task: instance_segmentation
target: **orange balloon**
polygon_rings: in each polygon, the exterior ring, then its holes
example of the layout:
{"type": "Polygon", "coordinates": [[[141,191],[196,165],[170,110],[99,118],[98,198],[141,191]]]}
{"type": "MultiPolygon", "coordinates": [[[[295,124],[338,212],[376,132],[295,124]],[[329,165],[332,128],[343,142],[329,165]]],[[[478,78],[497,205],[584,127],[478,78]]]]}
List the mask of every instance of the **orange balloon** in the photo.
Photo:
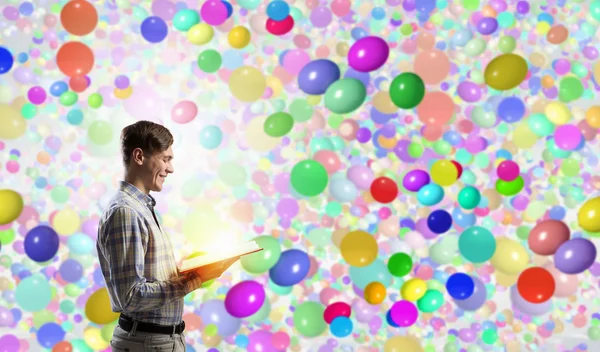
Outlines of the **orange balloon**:
{"type": "Polygon", "coordinates": [[[543,88],[548,89],[553,87],[554,85],[554,80],[551,76],[547,75],[546,75],[542,77],[541,83],[543,88]]]}
{"type": "Polygon", "coordinates": [[[417,44],[420,49],[426,50],[430,50],[434,48],[435,43],[435,39],[433,34],[426,32],[420,32],[417,38],[417,44]]]}
{"type": "Polygon", "coordinates": [[[64,7],[62,8],[60,18],[62,24],[66,31],[73,35],[84,36],[92,32],[96,27],[98,20],[98,15],[94,5],[87,1],[81,0],[74,0],[66,3],[64,7]]]}
{"type": "Polygon", "coordinates": [[[88,82],[85,76],[74,76],[70,78],[69,83],[69,87],[75,92],[80,93],[84,91],[85,91],[88,86],[88,82]]]}
{"type": "Polygon", "coordinates": [[[87,74],[92,70],[94,63],[94,55],[91,49],[86,45],[80,42],[67,42],[59,48],[56,58],[57,64],[62,73],[70,77],[77,76],[82,76],[87,74]]]}
{"type": "Polygon", "coordinates": [[[61,341],[54,345],[52,349],[52,352],[72,352],[73,350],[73,348],[70,342],[66,341],[61,341]]]}
{"type": "Polygon", "coordinates": [[[595,128],[600,128],[600,106],[596,105],[595,106],[591,106],[586,112],[586,114],[585,119],[590,127],[595,128]]]}
{"type": "Polygon", "coordinates": [[[435,84],[439,83],[447,77],[450,70],[450,62],[448,56],[443,51],[436,49],[431,50],[424,50],[417,55],[414,62],[414,72],[423,79],[426,84],[435,84]]]}
{"type": "Polygon", "coordinates": [[[455,104],[451,97],[447,93],[439,91],[435,91],[426,93],[421,103],[417,107],[417,114],[420,121],[427,125],[434,125],[432,124],[441,125],[446,124],[452,117],[454,113],[455,104]]]}
{"type": "Polygon", "coordinates": [[[547,41],[551,43],[552,44],[560,44],[566,40],[569,34],[569,32],[567,28],[563,25],[558,24],[560,25],[553,26],[547,33],[547,41]]]}
{"type": "Polygon", "coordinates": [[[231,209],[231,213],[232,217],[238,221],[246,223],[253,221],[253,209],[252,205],[249,201],[245,200],[239,200],[235,203],[234,203],[231,209]]]}
{"type": "Polygon", "coordinates": [[[370,283],[365,287],[364,292],[364,297],[367,302],[373,305],[379,304],[383,302],[386,297],[386,288],[382,283],[374,281],[370,283]]]}

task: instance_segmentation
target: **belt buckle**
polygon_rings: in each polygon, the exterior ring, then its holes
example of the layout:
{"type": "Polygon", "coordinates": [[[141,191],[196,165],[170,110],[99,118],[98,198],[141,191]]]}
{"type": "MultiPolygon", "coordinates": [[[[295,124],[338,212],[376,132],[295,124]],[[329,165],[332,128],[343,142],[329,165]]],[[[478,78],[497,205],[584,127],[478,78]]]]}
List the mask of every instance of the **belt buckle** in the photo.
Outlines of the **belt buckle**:
{"type": "Polygon", "coordinates": [[[175,333],[177,326],[178,325],[173,325],[173,330],[171,336],[172,337],[175,333]]]}

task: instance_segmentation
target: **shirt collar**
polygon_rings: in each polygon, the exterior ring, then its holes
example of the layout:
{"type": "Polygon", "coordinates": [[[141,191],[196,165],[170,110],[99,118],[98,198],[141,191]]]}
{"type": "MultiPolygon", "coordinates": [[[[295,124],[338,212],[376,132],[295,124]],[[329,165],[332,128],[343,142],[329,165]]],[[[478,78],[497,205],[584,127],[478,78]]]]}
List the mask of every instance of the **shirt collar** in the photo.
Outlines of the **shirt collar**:
{"type": "Polygon", "coordinates": [[[122,180],[120,183],[120,190],[124,192],[135,199],[139,200],[143,204],[149,207],[153,207],[157,204],[154,198],[148,194],[146,194],[130,183],[122,180]]]}

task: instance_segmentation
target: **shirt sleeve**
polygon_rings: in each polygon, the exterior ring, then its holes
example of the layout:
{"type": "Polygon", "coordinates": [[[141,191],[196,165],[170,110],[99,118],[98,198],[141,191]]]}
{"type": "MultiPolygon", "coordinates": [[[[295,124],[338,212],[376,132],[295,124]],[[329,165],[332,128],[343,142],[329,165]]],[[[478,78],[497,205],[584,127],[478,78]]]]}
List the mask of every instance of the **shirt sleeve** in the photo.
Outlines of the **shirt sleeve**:
{"type": "Polygon", "coordinates": [[[110,283],[107,288],[111,291],[111,295],[123,312],[154,310],[182,298],[189,293],[191,288],[188,280],[182,276],[169,281],[147,282],[144,276],[145,257],[148,241],[148,234],[143,232],[142,220],[133,209],[126,207],[118,207],[105,222],[106,236],[104,240],[106,256],[108,260],[110,269],[110,283]]]}

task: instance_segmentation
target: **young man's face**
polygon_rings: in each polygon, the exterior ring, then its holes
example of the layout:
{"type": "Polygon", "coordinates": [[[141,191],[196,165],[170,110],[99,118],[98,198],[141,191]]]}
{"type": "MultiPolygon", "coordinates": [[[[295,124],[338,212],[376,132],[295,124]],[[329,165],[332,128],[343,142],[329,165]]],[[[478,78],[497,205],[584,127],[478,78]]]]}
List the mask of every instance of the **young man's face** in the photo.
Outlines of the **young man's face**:
{"type": "Polygon", "coordinates": [[[166,178],[169,174],[175,172],[172,165],[173,153],[171,146],[166,150],[155,154],[150,158],[146,168],[147,176],[145,179],[147,189],[151,191],[157,192],[161,191],[166,178]]]}

